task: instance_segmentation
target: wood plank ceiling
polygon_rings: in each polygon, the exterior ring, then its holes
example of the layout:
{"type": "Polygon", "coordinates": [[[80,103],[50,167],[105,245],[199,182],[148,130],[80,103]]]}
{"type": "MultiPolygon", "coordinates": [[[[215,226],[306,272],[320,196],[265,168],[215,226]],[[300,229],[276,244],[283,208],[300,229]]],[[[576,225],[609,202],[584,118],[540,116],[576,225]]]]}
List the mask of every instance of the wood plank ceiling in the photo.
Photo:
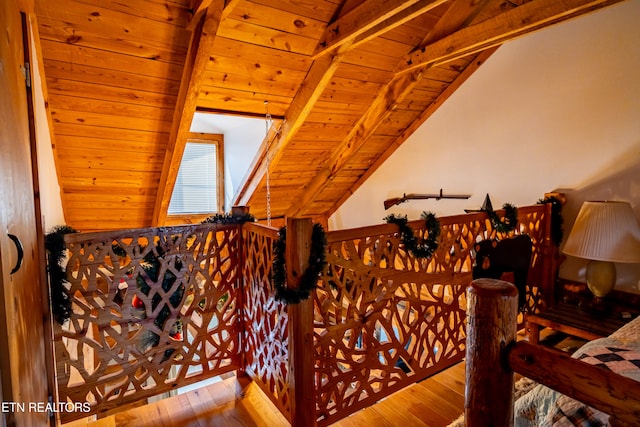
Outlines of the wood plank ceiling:
{"type": "Polygon", "coordinates": [[[54,152],[67,224],[83,231],[141,227],[168,223],[166,211],[193,115],[196,110],[264,116],[266,100],[271,114],[284,118],[277,135],[262,142],[269,152],[256,158],[253,170],[236,195],[236,204],[247,205],[257,217],[266,217],[266,170],[270,171],[271,215],[325,218],[335,211],[400,144],[444,102],[502,43],[519,36],[618,2],[613,0],[251,0],[56,0],[36,0],[36,17],[48,112],[51,120],[54,152]]]}

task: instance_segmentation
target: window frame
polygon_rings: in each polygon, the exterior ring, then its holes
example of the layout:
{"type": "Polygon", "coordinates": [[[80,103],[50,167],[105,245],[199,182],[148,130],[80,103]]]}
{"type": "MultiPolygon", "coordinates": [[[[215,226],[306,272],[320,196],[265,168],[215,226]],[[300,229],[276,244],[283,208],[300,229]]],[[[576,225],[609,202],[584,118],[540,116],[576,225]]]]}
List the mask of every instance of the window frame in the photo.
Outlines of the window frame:
{"type": "MultiPolygon", "coordinates": [[[[167,222],[172,224],[185,223],[196,223],[201,221],[214,214],[224,212],[225,206],[224,207],[225,198],[224,189],[225,191],[224,180],[224,134],[192,133],[188,134],[185,144],[191,143],[216,145],[216,197],[217,211],[208,213],[167,213],[167,222]]],[[[175,183],[166,210],[168,211],[175,188],[175,183]]],[[[179,168],[182,164],[182,158],[181,158],[179,168]]]]}

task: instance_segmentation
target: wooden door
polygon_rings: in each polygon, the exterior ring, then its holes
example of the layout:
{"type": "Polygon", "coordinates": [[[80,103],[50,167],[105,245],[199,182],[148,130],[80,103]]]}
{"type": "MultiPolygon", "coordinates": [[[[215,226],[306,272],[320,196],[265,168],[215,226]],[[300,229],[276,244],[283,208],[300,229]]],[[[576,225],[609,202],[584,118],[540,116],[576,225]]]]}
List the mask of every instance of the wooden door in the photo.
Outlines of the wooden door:
{"type": "Polygon", "coordinates": [[[24,409],[5,413],[7,426],[46,426],[49,419],[46,411],[30,410],[29,404],[47,404],[48,398],[47,375],[45,361],[45,353],[43,301],[39,273],[41,266],[39,260],[31,163],[29,120],[24,62],[23,34],[20,11],[15,1],[1,1],[0,6],[0,339],[0,370],[2,374],[2,396],[5,401],[24,405],[24,409]],[[22,246],[23,258],[19,269],[19,251],[18,246],[22,246]]]}

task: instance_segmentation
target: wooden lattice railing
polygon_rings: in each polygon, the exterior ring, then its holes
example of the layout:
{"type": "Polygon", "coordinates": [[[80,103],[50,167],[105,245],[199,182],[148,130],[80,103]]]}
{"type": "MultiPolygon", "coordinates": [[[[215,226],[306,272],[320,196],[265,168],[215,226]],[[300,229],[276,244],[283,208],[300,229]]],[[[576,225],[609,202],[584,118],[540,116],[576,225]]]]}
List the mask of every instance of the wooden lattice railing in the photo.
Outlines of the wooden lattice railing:
{"type": "MultiPolygon", "coordinates": [[[[132,230],[106,233],[68,234],[65,239],[69,254],[67,268],[73,314],[64,325],[54,327],[59,402],[90,402],[92,413],[103,414],[123,405],[230,371],[241,368],[239,307],[242,299],[239,291],[240,265],[239,226],[200,225],[168,228],[132,230]]],[[[81,412],[60,413],[62,423],[88,414],[81,412]]]]}
{"type": "MultiPolygon", "coordinates": [[[[294,425],[328,425],[462,359],[465,353],[466,287],[471,281],[473,260],[471,251],[476,241],[497,236],[485,212],[441,218],[440,246],[430,259],[420,260],[407,253],[399,240],[397,226],[390,224],[327,233],[327,264],[310,299],[292,308],[276,300],[271,280],[272,246],[278,230],[256,224],[232,225],[202,225],[64,236],[70,255],[67,267],[74,313],[69,321],[54,329],[59,401],[90,403],[92,413],[103,414],[130,403],[232,370],[245,371],[294,425]],[[310,419],[300,422],[300,407],[310,419]]],[[[528,234],[534,243],[527,295],[528,309],[533,311],[550,295],[553,272],[553,247],[550,240],[550,204],[518,208],[519,224],[515,234],[528,234]]],[[[63,423],[88,414],[84,413],[61,413],[63,423]]],[[[420,235],[424,233],[423,221],[409,223],[420,235]]],[[[295,232],[287,231],[287,239],[296,239],[295,232]]],[[[287,267],[294,264],[287,251],[287,267]]]]}
{"type": "MultiPolygon", "coordinates": [[[[384,225],[329,233],[328,267],[322,277],[314,298],[314,323],[317,420],[319,425],[328,425],[363,407],[370,405],[402,387],[425,378],[462,359],[465,353],[466,286],[471,282],[473,261],[471,250],[477,240],[497,237],[485,212],[473,214],[441,218],[441,234],[439,247],[430,259],[417,259],[405,251],[399,241],[396,225],[384,225]]],[[[545,223],[551,213],[548,206],[539,205],[519,209],[519,226],[514,234],[529,234],[534,245],[528,292],[529,310],[535,310],[549,286],[550,276],[542,269],[542,254],[549,251],[548,227],[545,223]]],[[[417,232],[424,233],[424,221],[409,223],[417,232]]]]}
{"type": "Polygon", "coordinates": [[[281,302],[276,301],[275,294],[271,281],[272,252],[273,242],[279,237],[276,229],[249,223],[244,225],[243,240],[244,266],[243,270],[244,282],[244,311],[243,315],[245,332],[244,349],[246,371],[286,417],[290,418],[291,409],[290,404],[288,366],[289,360],[288,319],[287,306],[281,302]]]}

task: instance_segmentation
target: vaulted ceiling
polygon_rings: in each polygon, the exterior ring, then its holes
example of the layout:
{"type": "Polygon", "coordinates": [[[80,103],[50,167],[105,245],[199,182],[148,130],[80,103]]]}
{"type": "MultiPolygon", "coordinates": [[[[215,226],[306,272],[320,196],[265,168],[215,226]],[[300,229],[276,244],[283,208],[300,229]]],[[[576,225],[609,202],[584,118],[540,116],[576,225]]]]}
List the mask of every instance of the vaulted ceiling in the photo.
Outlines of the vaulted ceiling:
{"type": "Polygon", "coordinates": [[[235,197],[235,205],[247,205],[258,218],[266,217],[266,178],[268,174],[272,217],[303,216],[322,218],[330,215],[505,41],[618,2],[613,0],[251,0],[36,0],[37,35],[56,165],[67,224],[84,231],[168,224],[167,209],[194,112],[204,111],[263,116],[267,100],[269,113],[284,120],[266,137],[250,171],[235,197]]]}

